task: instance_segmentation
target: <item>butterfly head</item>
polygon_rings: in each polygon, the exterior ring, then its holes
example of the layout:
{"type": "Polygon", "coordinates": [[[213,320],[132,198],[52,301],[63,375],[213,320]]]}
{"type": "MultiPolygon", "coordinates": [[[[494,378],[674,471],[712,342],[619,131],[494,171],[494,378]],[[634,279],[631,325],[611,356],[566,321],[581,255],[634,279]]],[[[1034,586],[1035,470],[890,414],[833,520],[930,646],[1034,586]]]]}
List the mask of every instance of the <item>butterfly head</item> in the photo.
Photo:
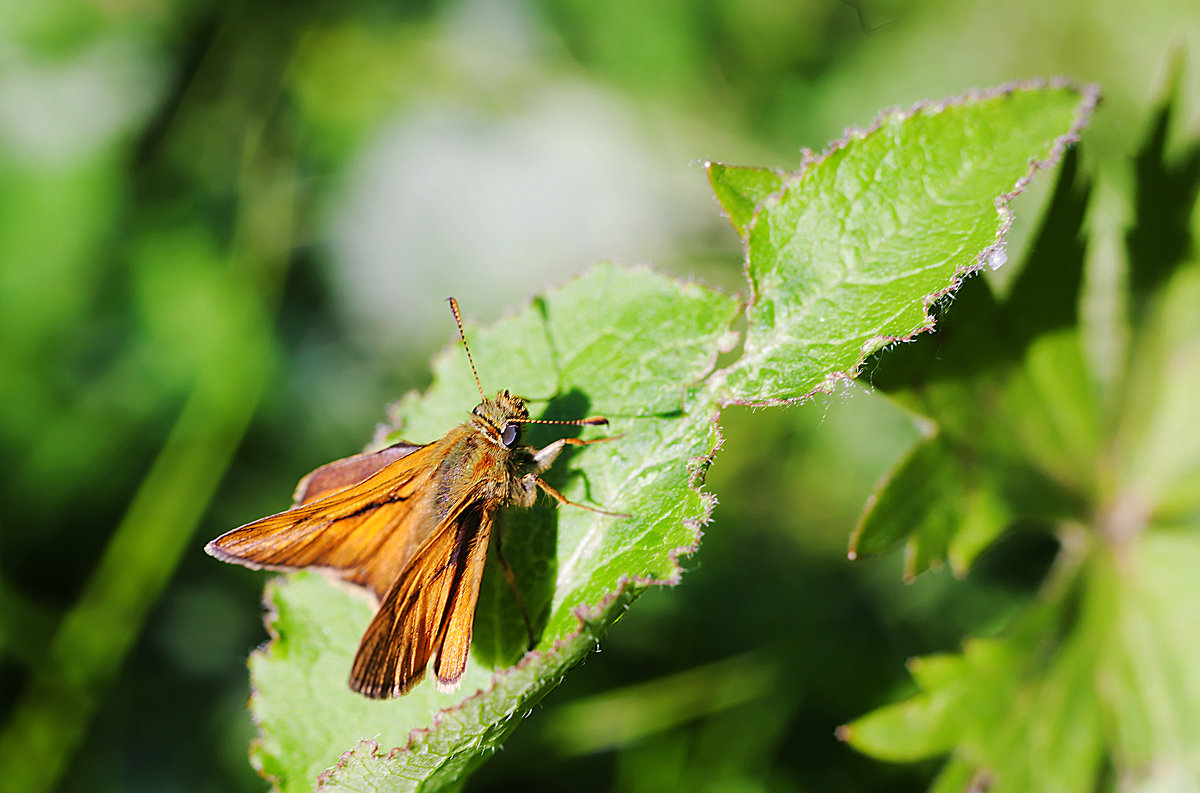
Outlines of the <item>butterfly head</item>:
{"type": "Polygon", "coordinates": [[[494,399],[485,398],[472,411],[475,418],[475,423],[483,428],[486,433],[505,449],[512,449],[520,442],[521,432],[521,425],[529,422],[529,414],[524,400],[513,395],[508,390],[501,390],[494,399]]]}

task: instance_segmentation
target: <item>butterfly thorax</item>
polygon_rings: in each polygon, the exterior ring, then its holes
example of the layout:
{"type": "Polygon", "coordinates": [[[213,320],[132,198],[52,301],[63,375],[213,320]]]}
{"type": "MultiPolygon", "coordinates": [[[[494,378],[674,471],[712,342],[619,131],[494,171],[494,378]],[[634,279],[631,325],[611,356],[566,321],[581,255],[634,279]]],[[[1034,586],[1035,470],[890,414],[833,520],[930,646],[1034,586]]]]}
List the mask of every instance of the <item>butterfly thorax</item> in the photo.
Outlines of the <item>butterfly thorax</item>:
{"type": "Polygon", "coordinates": [[[524,481],[526,475],[537,469],[530,450],[520,445],[522,424],[529,418],[524,401],[506,391],[500,391],[495,399],[485,399],[473,410],[471,419],[448,433],[440,442],[445,447],[435,475],[436,484],[433,490],[433,509],[439,517],[460,510],[468,501],[480,503],[489,508],[512,504],[527,504],[533,492],[533,484],[524,481]]]}

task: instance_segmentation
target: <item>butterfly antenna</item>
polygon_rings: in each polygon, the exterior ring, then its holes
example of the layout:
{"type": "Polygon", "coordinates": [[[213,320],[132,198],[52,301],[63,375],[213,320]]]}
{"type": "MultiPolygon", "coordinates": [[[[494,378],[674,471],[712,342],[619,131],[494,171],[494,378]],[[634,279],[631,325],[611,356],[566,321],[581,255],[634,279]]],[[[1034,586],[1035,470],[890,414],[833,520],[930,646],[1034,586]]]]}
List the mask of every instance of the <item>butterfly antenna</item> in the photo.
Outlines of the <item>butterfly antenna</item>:
{"type": "Polygon", "coordinates": [[[486,399],[467,341],[464,330],[459,307],[457,301],[452,297],[448,297],[447,300],[450,304],[468,359],[473,374],[482,399],[486,399]]]}
{"type": "Polygon", "coordinates": [[[532,419],[514,420],[514,423],[531,423],[557,425],[606,425],[609,423],[606,417],[600,416],[593,416],[575,420],[546,420],[532,419]]]}

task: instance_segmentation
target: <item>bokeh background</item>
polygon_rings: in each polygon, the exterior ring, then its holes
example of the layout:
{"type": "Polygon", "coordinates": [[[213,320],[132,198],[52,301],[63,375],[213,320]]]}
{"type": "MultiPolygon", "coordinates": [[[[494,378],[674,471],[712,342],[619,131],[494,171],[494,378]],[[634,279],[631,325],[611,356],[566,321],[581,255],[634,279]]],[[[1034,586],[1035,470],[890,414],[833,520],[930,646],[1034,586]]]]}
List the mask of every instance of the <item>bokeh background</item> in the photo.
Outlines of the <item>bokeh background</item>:
{"type": "MultiPolygon", "coordinates": [[[[311,468],[364,446],[392,400],[427,383],[429,354],[455,337],[443,297],[455,294],[470,317],[485,323],[599,259],[639,262],[740,290],[740,249],[704,181],[704,159],[791,168],[849,125],[866,125],[879,109],[1044,74],[1101,83],[1105,102],[1086,138],[1084,159],[1100,169],[1135,150],[1173,48],[1183,53],[1186,124],[1196,130],[1200,5],[1182,0],[993,3],[988,0],[747,0],[494,0],[223,2],[212,0],[5,0],[0,6],[0,615],[0,791],[261,791],[267,786],[249,769],[246,654],[265,639],[259,599],[264,576],[217,563],[201,552],[206,539],[287,504],[294,482],[311,468]]],[[[948,649],[1009,615],[1036,586],[1055,549],[1017,535],[991,550],[964,581],[936,572],[902,585],[900,558],[848,562],[845,542],[875,481],[916,433],[908,419],[879,396],[860,389],[787,410],[727,413],[725,448],[708,478],[721,503],[681,586],[645,595],[592,658],[537,710],[467,790],[922,791],[937,766],[890,766],[857,755],[834,738],[835,727],[907,690],[906,657],[948,649]]],[[[1018,236],[1037,225],[1038,195],[1017,203],[1018,236]]]]}

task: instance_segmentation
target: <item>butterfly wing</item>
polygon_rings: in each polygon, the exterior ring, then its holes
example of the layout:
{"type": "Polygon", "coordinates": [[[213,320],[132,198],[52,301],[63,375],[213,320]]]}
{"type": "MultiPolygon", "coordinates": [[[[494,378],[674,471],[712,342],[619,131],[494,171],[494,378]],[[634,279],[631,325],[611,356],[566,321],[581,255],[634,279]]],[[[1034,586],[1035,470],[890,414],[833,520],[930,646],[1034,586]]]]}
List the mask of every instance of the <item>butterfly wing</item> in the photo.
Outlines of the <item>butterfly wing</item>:
{"type": "Polygon", "coordinates": [[[411,444],[402,441],[378,451],[365,453],[334,461],[318,468],[299,481],[293,497],[294,506],[305,504],[365,480],[386,466],[422,448],[423,445],[411,444]]]}
{"type": "Polygon", "coordinates": [[[476,536],[468,548],[466,562],[448,604],[444,626],[437,639],[434,671],[439,690],[450,691],[456,688],[465,670],[473,630],[473,626],[494,515],[485,511],[482,517],[481,526],[476,536]]]}
{"type": "Polygon", "coordinates": [[[436,445],[413,447],[406,444],[371,455],[361,455],[327,465],[302,480],[296,495],[309,499],[293,509],[266,517],[233,530],[210,542],[205,550],[217,558],[256,569],[290,570],[308,567],[329,569],[345,580],[368,588],[381,600],[437,522],[425,517],[427,508],[421,496],[436,468],[436,445]],[[337,485],[373,468],[377,469],[356,483],[337,489],[337,485]]]}
{"type": "Polygon", "coordinates": [[[383,699],[405,694],[421,680],[432,657],[436,656],[434,667],[440,690],[453,690],[463,675],[469,648],[480,584],[495,511],[477,500],[450,514],[417,552],[385,598],[363,636],[352,666],[350,688],[372,698],[383,699]]]}

